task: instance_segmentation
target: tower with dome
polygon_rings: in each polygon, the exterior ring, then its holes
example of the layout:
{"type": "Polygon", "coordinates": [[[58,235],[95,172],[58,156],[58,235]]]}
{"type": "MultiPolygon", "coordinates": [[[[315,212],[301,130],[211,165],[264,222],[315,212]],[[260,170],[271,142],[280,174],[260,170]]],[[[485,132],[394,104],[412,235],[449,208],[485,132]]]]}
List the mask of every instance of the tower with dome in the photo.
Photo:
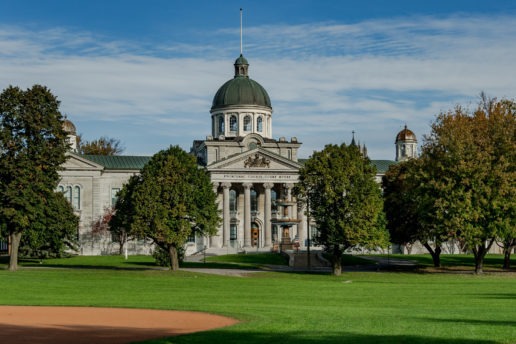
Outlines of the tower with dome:
{"type": "MultiPolygon", "coordinates": [[[[295,137],[289,138],[281,137],[277,139],[273,138],[273,110],[270,98],[265,88],[249,77],[249,61],[241,54],[234,63],[234,77],[222,85],[215,94],[210,111],[211,119],[211,134],[204,139],[194,141],[191,150],[199,162],[210,174],[214,189],[217,193],[223,221],[217,234],[204,243],[211,250],[223,249],[230,250],[266,250],[275,249],[279,243],[279,229],[270,222],[282,213],[276,199],[292,200],[292,189],[298,178],[298,171],[301,166],[298,161],[298,150],[301,144],[295,137]]],[[[303,228],[303,224],[299,224],[292,230],[292,239],[303,241],[306,232],[303,228]]],[[[293,218],[300,218],[304,215],[295,205],[290,211],[293,218]]]]}

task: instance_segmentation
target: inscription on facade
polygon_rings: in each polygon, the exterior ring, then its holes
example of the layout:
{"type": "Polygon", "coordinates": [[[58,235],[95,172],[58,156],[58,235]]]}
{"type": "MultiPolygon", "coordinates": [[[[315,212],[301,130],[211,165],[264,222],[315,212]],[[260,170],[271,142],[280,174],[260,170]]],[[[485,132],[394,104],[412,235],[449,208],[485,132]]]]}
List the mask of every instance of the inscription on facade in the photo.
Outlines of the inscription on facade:
{"type": "Polygon", "coordinates": [[[227,180],[252,179],[255,180],[284,180],[297,179],[297,176],[283,175],[254,175],[240,174],[242,175],[236,174],[224,174],[223,176],[222,174],[222,179],[227,180]]]}

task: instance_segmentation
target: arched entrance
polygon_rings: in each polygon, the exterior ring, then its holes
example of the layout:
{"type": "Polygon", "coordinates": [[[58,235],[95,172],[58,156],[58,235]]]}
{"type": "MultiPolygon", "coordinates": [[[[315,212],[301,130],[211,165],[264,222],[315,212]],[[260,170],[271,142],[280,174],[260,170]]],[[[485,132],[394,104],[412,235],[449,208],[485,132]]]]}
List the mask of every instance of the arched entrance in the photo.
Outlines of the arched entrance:
{"type": "Polygon", "coordinates": [[[251,246],[254,247],[259,247],[260,245],[260,227],[258,223],[256,222],[252,222],[251,225],[251,246]]]}

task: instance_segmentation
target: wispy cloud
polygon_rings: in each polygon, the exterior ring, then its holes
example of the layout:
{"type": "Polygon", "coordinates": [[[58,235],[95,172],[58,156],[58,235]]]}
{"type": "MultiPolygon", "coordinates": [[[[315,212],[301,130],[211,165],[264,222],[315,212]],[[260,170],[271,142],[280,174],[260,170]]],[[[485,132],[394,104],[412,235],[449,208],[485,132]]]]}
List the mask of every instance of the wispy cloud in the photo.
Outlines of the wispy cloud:
{"type": "MultiPolygon", "coordinates": [[[[280,25],[252,27],[245,30],[244,51],[250,62],[250,75],[267,89],[274,105],[274,136],[295,136],[304,143],[301,156],[305,156],[331,142],[349,141],[351,130],[356,130],[360,139],[367,144],[370,155],[378,159],[393,159],[393,138],[405,123],[421,138],[436,114],[459,104],[475,104],[477,95],[483,90],[493,96],[514,98],[516,91],[515,67],[516,45],[511,43],[516,35],[516,18],[507,16],[491,17],[474,17],[455,16],[446,18],[424,17],[366,21],[352,24],[333,23],[315,23],[291,26],[280,25]]],[[[27,87],[37,83],[49,86],[62,101],[62,111],[78,124],[79,130],[89,139],[101,134],[121,138],[130,154],[153,154],[158,148],[177,143],[187,149],[193,139],[201,139],[211,131],[209,110],[212,98],[219,86],[233,76],[232,63],[239,51],[212,43],[233,41],[238,32],[231,30],[199,33],[194,42],[162,42],[158,44],[109,40],[90,32],[75,32],[60,28],[37,32],[24,27],[0,27],[0,88],[12,84],[27,87]]]]}

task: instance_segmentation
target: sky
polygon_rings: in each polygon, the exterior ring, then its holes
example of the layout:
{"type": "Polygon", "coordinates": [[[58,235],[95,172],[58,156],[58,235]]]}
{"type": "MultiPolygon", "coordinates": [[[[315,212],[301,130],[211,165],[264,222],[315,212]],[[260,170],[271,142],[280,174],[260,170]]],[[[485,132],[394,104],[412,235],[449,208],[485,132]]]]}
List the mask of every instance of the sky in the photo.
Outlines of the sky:
{"type": "Polygon", "coordinates": [[[240,8],[243,8],[243,53],[250,63],[248,74],[268,91],[273,107],[273,137],[296,137],[303,144],[298,155],[304,159],[327,144],[350,143],[354,130],[356,140],[367,146],[370,159],[395,160],[395,136],[406,125],[415,133],[421,145],[437,114],[460,106],[474,111],[483,91],[490,97],[514,99],[516,94],[516,1],[492,0],[375,1],[273,0],[210,1],[128,0],[0,0],[0,91],[11,85],[28,88],[35,84],[46,85],[61,102],[60,110],[76,125],[78,133],[87,141],[104,136],[119,139],[125,148],[124,155],[151,155],[171,145],[178,145],[189,152],[193,141],[202,139],[211,134],[210,108],[213,97],[220,86],[233,77],[233,63],[240,53],[240,8]]]}

